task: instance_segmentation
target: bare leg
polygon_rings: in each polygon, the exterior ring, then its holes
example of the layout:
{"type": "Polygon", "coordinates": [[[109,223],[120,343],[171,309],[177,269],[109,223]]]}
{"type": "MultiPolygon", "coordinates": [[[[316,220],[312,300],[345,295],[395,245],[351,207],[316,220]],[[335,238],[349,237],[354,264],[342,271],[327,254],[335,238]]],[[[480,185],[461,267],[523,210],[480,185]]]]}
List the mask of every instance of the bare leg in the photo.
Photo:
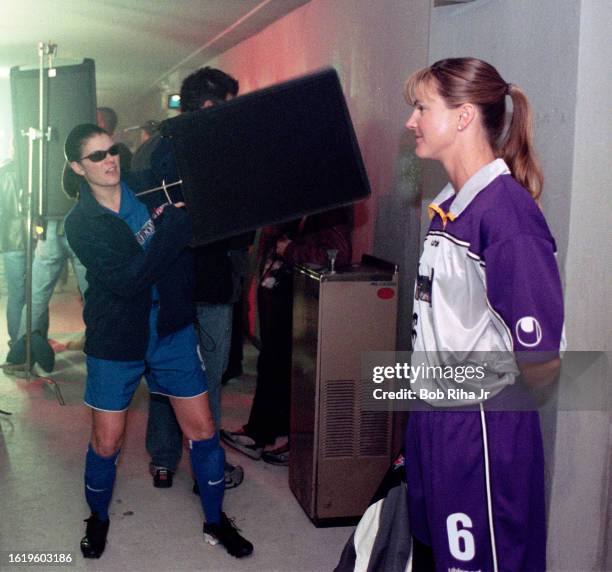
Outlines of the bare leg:
{"type": "Polygon", "coordinates": [[[196,440],[209,439],[213,437],[216,430],[209,404],[208,392],[198,396],[186,399],[182,398],[171,397],[170,401],[175,412],[177,419],[186,438],[190,440],[196,440]]]}
{"type": "Polygon", "coordinates": [[[97,454],[103,457],[108,457],[116,453],[120,448],[122,444],[124,436],[127,416],[127,411],[115,412],[109,412],[92,409],[92,426],[91,443],[94,450],[97,454]]]}

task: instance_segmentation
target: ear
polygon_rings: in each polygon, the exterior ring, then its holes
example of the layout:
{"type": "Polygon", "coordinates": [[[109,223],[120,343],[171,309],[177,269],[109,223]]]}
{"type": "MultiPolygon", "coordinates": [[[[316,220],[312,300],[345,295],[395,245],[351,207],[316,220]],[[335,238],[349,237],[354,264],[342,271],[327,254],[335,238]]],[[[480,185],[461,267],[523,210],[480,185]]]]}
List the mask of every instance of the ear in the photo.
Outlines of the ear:
{"type": "Polygon", "coordinates": [[[458,109],[459,113],[458,122],[458,130],[460,131],[468,127],[469,125],[474,119],[476,113],[476,109],[474,105],[469,103],[461,105],[458,109]]]}
{"type": "Polygon", "coordinates": [[[79,175],[84,176],[85,175],[85,171],[79,162],[73,161],[71,163],[70,161],[70,166],[75,173],[79,175]]]}

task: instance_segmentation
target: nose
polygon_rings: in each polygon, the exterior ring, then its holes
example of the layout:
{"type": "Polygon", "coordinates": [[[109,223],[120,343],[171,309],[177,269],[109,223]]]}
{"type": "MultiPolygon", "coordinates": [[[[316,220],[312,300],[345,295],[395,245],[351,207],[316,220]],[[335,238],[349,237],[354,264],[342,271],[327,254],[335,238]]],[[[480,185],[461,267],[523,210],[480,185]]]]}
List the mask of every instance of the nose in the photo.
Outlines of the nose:
{"type": "Polygon", "coordinates": [[[417,125],[417,121],[416,116],[418,110],[416,109],[415,109],[410,116],[406,123],[406,128],[413,131],[416,130],[417,125]]]}

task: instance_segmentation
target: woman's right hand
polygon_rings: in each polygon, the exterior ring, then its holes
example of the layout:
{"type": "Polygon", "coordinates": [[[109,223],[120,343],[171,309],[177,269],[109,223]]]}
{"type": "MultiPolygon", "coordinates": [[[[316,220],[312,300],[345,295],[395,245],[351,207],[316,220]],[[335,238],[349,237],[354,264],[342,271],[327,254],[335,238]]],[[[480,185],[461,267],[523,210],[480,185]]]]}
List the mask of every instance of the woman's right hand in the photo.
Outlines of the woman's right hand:
{"type": "Polygon", "coordinates": [[[156,226],[161,225],[166,228],[174,235],[177,242],[177,246],[185,246],[191,241],[193,234],[191,220],[184,208],[184,203],[180,202],[174,204],[170,203],[163,205],[163,212],[159,214],[155,222],[156,226]]]}

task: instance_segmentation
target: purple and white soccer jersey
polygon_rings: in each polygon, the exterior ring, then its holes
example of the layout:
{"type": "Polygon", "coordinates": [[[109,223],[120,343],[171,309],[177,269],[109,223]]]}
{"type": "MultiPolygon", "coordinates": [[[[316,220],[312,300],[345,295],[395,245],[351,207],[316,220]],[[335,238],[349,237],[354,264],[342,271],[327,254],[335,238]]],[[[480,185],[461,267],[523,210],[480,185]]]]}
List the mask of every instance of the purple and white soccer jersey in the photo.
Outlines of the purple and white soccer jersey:
{"type": "MultiPolygon", "coordinates": [[[[489,399],[514,382],[518,372],[515,355],[521,360],[546,361],[558,356],[563,327],[563,304],[560,278],[555,257],[555,244],[542,213],[527,191],[512,178],[504,161],[497,159],[480,170],[467,182],[456,197],[452,185],[448,184],[428,208],[433,218],[425,240],[416,280],[413,321],[413,366],[454,366],[465,363],[482,364],[486,352],[491,352],[484,368],[484,375],[461,381],[461,388],[479,396],[481,387],[487,387],[489,399]]],[[[448,390],[458,388],[455,379],[417,377],[412,387],[419,393],[420,388],[448,390]]],[[[451,394],[447,399],[426,400],[432,405],[450,407],[478,403],[480,399],[458,398],[451,394]]]]}
{"type": "Polygon", "coordinates": [[[413,319],[413,366],[455,366],[465,363],[479,363],[483,352],[494,352],[495,359],[488,360],[476,387],[467,380],[460,382],[466,396],[456,398],[448,392],[458,385],[454,378],[417,378],[413,387],[441,390],[445,398],[428,399],[424,411],[411,412],[406,435],[406,460],[411,534],[433,548],[436,570],[445,572],[545,570],[546,542],[544,495],[544,464],[538,412],[532,411],[497,411],[490,405],[519,390],[512,387],[519,372],[516,360],[545,361],[558,356],[563,335],[563,305],[560,279],[555,258],[555,244],[541,211],[526,190],[512,178],[505,163],[499,158],[477,172],[456,194],[449,184],[429,207],[432,220],[419,264],[413,319]],[[469,391],[485,387],[490,391],[486,400],[469,391]]]}

